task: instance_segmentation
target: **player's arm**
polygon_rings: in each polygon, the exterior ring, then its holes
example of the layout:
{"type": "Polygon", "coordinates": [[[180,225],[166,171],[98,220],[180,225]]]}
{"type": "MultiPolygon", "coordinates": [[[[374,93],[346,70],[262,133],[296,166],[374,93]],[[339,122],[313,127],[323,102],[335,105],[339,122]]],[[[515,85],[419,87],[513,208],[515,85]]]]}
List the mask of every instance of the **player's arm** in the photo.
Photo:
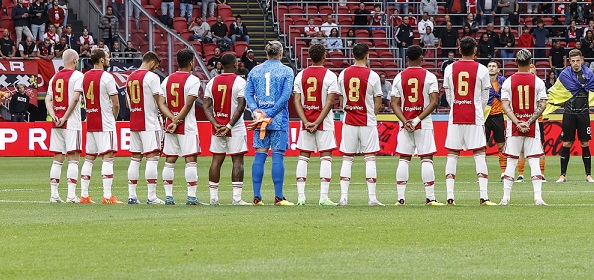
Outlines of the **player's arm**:
{"type": "MultiPolygon", "coordinates": [[[[58,120],[55,114],[54,108],[53,95],[52,85],[52,81],[50,80],[49,86],[47,90],[47,93],[45,99],[45,103],[48,114],[56,125],[58,124],[58,120]]],[[[12,103],[17,100],[15,98],[11,98],[11,100],[9,108],[14,108],[12,103]]]]}
{"type": "Polygon", "coordinates": [[[438,104],[438,92],[436,91],[429,94],[430,102],[427,107],[423,110],[417,118],[419,118],[419,120],[414,120],[413,122],[414,126],[431,114],[436,108],[438,104]]]}
{"type": "Polygon", "coordinates": [[[380,96],[374,96],[374,114],[377,115],[383,106],[382,101],[382,97],[380,96]]]}
{"type": "Polygon", "coordinates": [[[301,93],[296,91],[293,92],[294,99],[294,103],[295,109],[299,117],[303,123],[304,124],[310,123],[309,122],[305,115],[301,102],[301,93]]]}
{"type": "Polygon", "coordinates": [[[520,121],[517,118],[513,112],[513,110],[511,106],[510,100],[505,99],[503,100],[502,101],[502,108],[507,117],[515,124],[518,125],[520,121]]]}
{"type": "Polygon", "coordinates": [[[246,83],[245,94],[245,98],[248,108],[252,113],[253,115],[254,111],[259,110],[257,103],[255,99],[255,88],[253,80],[252,75],[248,75],[247,84],[246,83]]]}
{"type": "Polygon", "coordinates": [[[118,97],[117,92],[110,94],[110,99],[112,103],[112,108],[114,119],[118,120],[117,119],[119,114],[120,106],[118,97]]]}
{"type": "Polygon", "coordinates": [[[157,104],[159,109],[164,116],[169,119],[172,120],[175,118],[174,116],[167,106],[165,97],[159,94],[153,96],[157,104]]]}
{"type": "Polygon", "coordinates": [[[72,100],[69,104],[68,108],[61,120],[60,120],[62,124],[67,120],[68,120],[73,111],[79,107],[79,101],[82,91],[76,90],[73,93],[72,100]]]}
{"type": "Polygon", "coordinates": [[[481,98],[481,103],[483,111],[484,111],[488,104],[491,86],[490,76],[489,75],[488,71],[485,71],[485,72],[481,78],[482,79],[481,98]]]}
{"type": "Polygon", "coordinates": [[[383,95],[381,88],[380,80],[378,75],[374,73],[374,77],[378,77],[375,80],[375,82],[372,87],[374,99],[374,112],[376,116],[383,107],[382,99],[383,95]]]}
{"type": "Polygon", "coordinates": [[[327,97],[325,105],[321,113],[318,117],[314,123],[316,128],[320,125],[332,109],[334,102],[336,93],[332,92],[327,93],[327,97]]]}
{"type": "Polygon", "coordinates": [[[531,124],[537,121],[538,119],[542,114],[546,108],[547,95],[546,92],[546,87],[542,81],[538,81],[535,83],[536,97],[538,100],[533,114],[529,119],[527,124],[531,124]]]}
{"type": "Polygon", "coordinates": [[[190,95],[189,95],[186,100],[186,102],[184,106],[179,113],[173,120],[174,123],[178,124],[182,122],[185,118],[191,109],[194,105],[195,101],[197,98],[196,96],[190,95]]]}
{"type": "Polygon", "coordinates": [[[451,64],[446,67],[444,75],[444,79],[443,86],[445,92],[446,98],[447,101],[450,106],[451,107],[453,103],[452,103],[454,99],[454,95],[452,81],[452,68],[451,64]]]}
{"type": "Polygon", "coordinates": [[[203,100],[203,110],[208,121],[216,128],[220,127],[221,126],[215,119],[213,114],[213,110],[212,106],[213,102],[212,98],[208,96],[205,96],[203,100]]]}
{"type": "Polygon", "coordinates": [[[266,116],[272,118],[275,116],[282,110],[286,107],[290,98],[292,91],[293,74],[289,74],[288,71],[284,78],[284,82],[280,92],[281,93],[279,97],[275,102],[275,104],[272,109],[268,110],[266,110],[266,116]]]}

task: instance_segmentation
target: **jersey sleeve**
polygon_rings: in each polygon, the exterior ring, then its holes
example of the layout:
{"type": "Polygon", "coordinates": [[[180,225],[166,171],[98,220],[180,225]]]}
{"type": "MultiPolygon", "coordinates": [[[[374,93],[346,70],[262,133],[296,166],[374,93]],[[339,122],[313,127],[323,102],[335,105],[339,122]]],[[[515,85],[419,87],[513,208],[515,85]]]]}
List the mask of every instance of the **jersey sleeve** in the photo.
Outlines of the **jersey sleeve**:
{"type": "Polygon", "coordinates": [[[490,77],[488,70],[484,65],[480,64],[479,63],[478,74],[481,74],[476,78],[480,79],[481,85],[481,104],[483,109],[485,109],[487,105],[489,98],[490,90],[492,86],[491,84],[490,77]]]}
{"type": "Polygon", "coordinates": [[[245,97],[245,95],[246,81],[242,78],[238,76],[235,81],[234,83],[234,87],[233,91],[237,93],[237,97],[245,97]]]}
{"type": "Polygon", "coordinates": [[[506,79],[503,84],[501,88],[501,100],[510,100],[511,102],[511,79],[513,78],[509,77],[511,78],[506,79]]]}
{"type": "Polygon", "coordinates": [[[337,82],[338,82],[339,95],[343,96],[343,97],[345,96],[344,79],[344,70],[339,74],[338,78],[337,82]]]}
{"type": "Polygon", "coordinates": [[[296,76],[293,83],[293,93],[297,93],[301,95],[303,94],[302,84],[301,83],[302,76],[303,70],[296,75],[296,76]]]}
{"type": "Polygon", "coordinates": [[[154,95],[163,95],[162,92],[163,92],[160,85],[160,81],[159,77],[155,74],[151,72],[149,72],[150,77],[149,84],[148,86],[153,94],[154,95]]]}
{"type": "Polygon", "coordinates": [[[332,71],[328,70],[327,70],[324,81],[326,83],[327,89],[327,93],[330,94],[338,94],[339,92],[337,80],[337,76],[332,71]]]}
{"type": "Polygon", "coordinates": [[[75,71],[71,78],[74,78],[74,84],[73,82],[74,88],[74,92],[78,92],[82,93],[83,91],[83,82],[84,76],[81,72],[75,71]]]}
{"type": "Polygon", "coordinates": [[[48,85],[46,95],[52,96],[53,98],[53,90],[52,86],[54,78],[55,77],[52,77],[49,82],[48,85]]]}
{"type": "Polygon", "coordinates": [[[451,107],[454,96],[453,95],[453,90],[452,69],[452,64],[451,64],[446,67],[444,74],[444,79],[443,86],[445,91],[446,99],[448,103],[451,107]]]}
{"type": "Polygon", "coordinates": [[[187,84],[188,95],[197,97],[199,96],[200,84],[200,80],[195,76],[191,75],[188,79],[187,81],[188,85],[187,84]]]}
{"type": "Polygon", "coordinates": [[[168,77],[166,77],[163,81],[160,86],[161,90],[160,92],[161,96],[165,97],[167,96],[166,91],[166,87],[168,79],[168,77]]]}
{"type": "Polygon", "coordinates": [[[438,93],[439,92],[438,81],[436,76],[432,73],[428,71],[427,70],[425,82],[426,83],[425,87],[428,91],[428,94],[434,93],[438,93]]]}
{"type": "Polygon", "coordinates": [[[382,97],[383,95],[383,93],[381,89],[381,85],[379,76],[376,72],[372,71],[370,71],[369,84],[370,82],[371,87],[373,92],[372,92],[374,97],[382,97]]]}
{"type": "Polygon", "coordinates": [[[258,109],[258,107],[255,98],[255,88],[253,74],[248,76],[244,93],[247,105],[249,110],[253,112],[254,111],[258,109]]]}
{"type": "Polygon", "coordinates": [[[394,79],[393,81],[391,93],[390,95],[393,97],[398,98],[402,98],[401,80],[402,78],[400,72],[394,79]]]}
{"type": "Polygon", "coordinates": [[[107,92],[109,96],[117,95],[118,93],[115,80],[112,74],[105,72],[104,75],[105,79],[104,81],[106,85],[108,91],[107,92]]]}
{"type": "Polygon", "coordinates": [[[544,83],[540,78],[536,77],[535,76],[535,80],[536,99],[537,101],[542,100],[547,100],[548,98],[546,89],[546,85],[544,83]]]}
{"type": "Polygon", "coordinates": [[[212,99],[212,86],[214,82],[214,78],[209,81],[204,89],[204,98],[206,98],[207,97],[212,99]]]}

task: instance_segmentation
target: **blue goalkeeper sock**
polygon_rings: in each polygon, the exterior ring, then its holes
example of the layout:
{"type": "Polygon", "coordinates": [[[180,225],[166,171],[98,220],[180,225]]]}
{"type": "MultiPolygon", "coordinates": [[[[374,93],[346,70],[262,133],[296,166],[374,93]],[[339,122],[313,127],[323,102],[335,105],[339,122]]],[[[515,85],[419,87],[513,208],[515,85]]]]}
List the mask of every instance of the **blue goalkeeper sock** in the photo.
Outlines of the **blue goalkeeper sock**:
{"type": "Polygon", "coordinates": [[[275,192],[275,196],[281,199],[285,198],[283,197],[283,187],[285,171],[284,162],[284,151],[272,151],[272,178],[274,185],[275,192]]]}
{"type": "Polygon", "coordinates": [[[262,178],[263,180],[264,170],[264,166],[267,156],[267,152],[256,152],[255,154],[254,161],[252,167],[252,179],[253,183],[254,197],[262,198],[261,194],[262,178]]]}

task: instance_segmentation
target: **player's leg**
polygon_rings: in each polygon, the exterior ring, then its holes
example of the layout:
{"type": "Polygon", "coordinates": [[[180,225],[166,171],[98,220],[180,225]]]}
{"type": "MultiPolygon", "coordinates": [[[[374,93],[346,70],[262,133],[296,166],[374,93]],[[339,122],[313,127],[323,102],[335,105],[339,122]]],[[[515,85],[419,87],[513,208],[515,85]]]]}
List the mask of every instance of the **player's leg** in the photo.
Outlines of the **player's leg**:
{"type": "Polygon", "coordinates": [[[67,179],[67,183],[68,193],[66,202],[75,203],[80,203],[80,198],[76,196],[76,190],[77,182],[79,174],[78,166],[80,157],[79,151],[73,151],[68,153],[67,179]]]}
{"type": "Polygon", "coordinates": [[[256,150],[252,167],[252,179],[254,195],[253,204],[256,205],[263,205],[261,191],[262,182],[264,173],[264,167],[270,146],[270,136],[268,132],[262,140],[258,137],[254,137],[253,146],[256,150]]]}
{"type": "Polygon", "coordinates": [[[425,200],[426,205],[435,206],[443,206],[444,204],[436,200],[435,193],[435,175],[433,163],[433,155],[427,156],[421,156],[421,174],[422,180],[425,188],[426,198],[426,202],[425,200]]]}
{"type": "Polygon", "coordinates": [[[290,206],[294,205],[294,204],[286,200],[283,194],[284,177],[285,173],[284,159],[284,155],[285,151],[288,147],[288,135],[286,130],[279,130],[277,131],[270,131],[270,144],[272,151],[272,162],[271,175],[274,187],[275,195],[275,205],[284,206],[290,206]]]}
{"type": "Polygon", "coordinates": [[[307,175],[307,171],[308,165],[310,158],[311,153],[307,151],[302,150],[299,155],[296,170],[296,181],[298,196],[298,201],[297,205],[305,205],[306,198],[305,194],[305,190],[307,175]]]}
{"type": "MultiPolygon", "coordinates": [[[[543,179],[541,180],[544,182],[546,182],[545,174],[546,156],[543,154],[544,155],[540,156],[540,162],[539,160],[540,166],[540,168],[543,179]]],[[[545,136],[544,129],[544,124],[542,120],[537,124],[539,125],[540,133],[540,137],[541,145],[543,148],[544,149],[545,136]]]]}
{"type": "Polygon", "coordinates": [[[146,154],[146,160],[145,177],[147,184],[147,204],[164,204],[165,202],[157,197],[156,190],[157,181],[158,177],[158,165],[159,161],[160,151],[156,151],[158,152],[154,152],[146,154]]]}
{"type": "Polygon", "coordinates": [[[175,164],[181,151],[179,140],[177,134],[173,134],[167,133],[164,138],[163,148],[163,152],[166,157],[164,167],[162,173],[162,178],[166,197],[165,204],[168,205],[175,205],[173,193],[174,172],[175,164]]]}
{"type": "Polygon", "coordinates": [[[590,122],[589,115],[580,115],[578,125],[577,127],[578,131],[578,139],[580,143],[582,150],[582,159],[584,166],[586,177],[586,181],[590,183],[594,183],[594,179],[591,174],[591,153],[589,147],[589,142],[591,139],[590,126],[590,122]]]}
{"type": "Polygon", "coordinates": [[[358,136],[360,143],[361,151],[364,155],[366,170],[365,172],[369,198],[368,205],[371,206],[386,206],[377,200],[376,193],[377,178],[376,157],[376,153],[380,150],[377,126],[360,126],[358,130],[358,136]]]}
{"type": "Polygon", "coordinates": [[[184,156],[185,160],[185,176],[187,188],[187,198],[186,205],[203,205],[198,199],[196,194],[197,192],[197,182],[198,178],[197,167],[197,156],[195,155],[184,156]]]}
{"type": "Polygon", "coordinates": [[[542,185],[543,177],[539,165],[540,161],[539,157],[543,155],[543,150],[540,144],[540,140],[535,138],[526,138],[524,142],[524,152],[527,158],[531,171],[531,177],[533,186],[534,194],[534,201],[536,205],[547,205],[542,198],[542,185]]]}
{"type": "Polygon", "coordinates": [[[463,136],[465,132],[465,125],[448,124],[448,130],[446,135],[445,148],[449,150],[447,156],[445,170],[447,198],[447,205],[455,205],[454,199],[455,201],[454,191],[456,172],[458,159],[460,154],[460,151],[464,149],[464,141],[463,136]]]}
{"type": "Polygon", "coordinates": [[[139,175],[139,171],[142,159],[142,154],[138,153],[136,154],[132,154],[129,165],[127,175],[128,173],[128,190],[129,194],[128,199],[128,204],[139,204],[139,203],[136,191],[138,182],[139,175]]]}
{"type": "Polygon", "coordinates": [[[524,156],[524,152],[522,151],[519,156],[517,164],[518,172],[518,176],[516,180],[516,182],[523,182],[524,180],[524,174],[526,158],[524,156]]]}
{"type": "Polygon", "coordinates": [[[242,197],[242,193],[244,178],[244,153],[240,153],[231,156],[233,164],[232,175],[233,200],[232,204],[242,206],[251,205],[253,204],[243,201],[242,197]]]}
{"type": "Polygon", "coordinates": [[[87,132],[86,152],[85,161],[81,169],[81,191],[80,204],[91,204],[96,203],[90,199],[89,192],[89,187],[92,173],[92,169],[98,152],[96,135],[99,133],[95,132],[87,132]]]}
{"type": "Polygon", "coordinates": [[[407,183],[409,176],[409,167],[412,156],[415,152],[416,145],[414,134],[403,129],[398,132],[397,138],[397,142],[396,153],[400,155],[399,162],[396,171],[397,202],[395,205],[399,206],[405,205],[405,192],[407,183]]]}
{"type": "Polygon", "coordinates": [[[505,130],[503,114],[499,114],[493,118],[493,137],[498,149],[499,164],[500,166],[502,177],[504,172],[506,168],[506,163],[507,163],[505,155],[503,153],[503,148],[505,144],[505,130]]]}
{"type": "Polygon", "coordinates": [[[319,205],[326,206],[334,206],[338,205],[338,204],[329,199],[328,192],[329,194],[329,190],[332,174],[332,152],[330,151],[320,152],[320,192],[319,205]]]}
{"type": "Polygon", "coordinates": [[[488,170],[486,162],[486,150],[484,149],[474,150],[474,157],[479,186],[480,194],[480,201],[481,205],[497,205],[489,201],[488,194],[488,170]]]}
{"type": "Polygon", "coordinates": [[[348,204],[348,191],[350,183],[351,177],[351,171],[355,153],[357,153],[359,146],[358,132],[357,127],[343,124],[342,129],[342,135],[349,135],[349,137],[343,138],[340,145],[340,150],[343,154],[342,165],[341,164],[340,177],[341,197],[338,205],[345,206],[348,204]]]}
{"type": "Polygon", "coordinates": [[[65,157],[63,153],[55,153],[54,156],[50,171],[50,191],[51,189],[50,198],[50,203],[60,203],[64,201],[60,197],[58,190],[60,180],[61,176],[61,171],[65,157]]]}
{"type": "Polygon", "coordinates": [[[210,205],[219,205],[218,192],[219,185],[220,179],[220,170],[223,163],[226,157],[226,153],[220,153],[216,154],[213,154],[212,159],[211,165],[209,171],[209,179],[210,201],[210,205]]]}
{"type": "Polygon", "coordinates": [[[510,198],[515,176],[515,170],[518,164],[518,159],[521,155],[523,141],[521,137],[511,136],[513,137],[508,137],[505,148],[504,153],[507,158],[507,164],[505,172],[504,170],[503,189],[504,195],[499,205],[509,205],[510,198]]]}
{"type": "Polygon", "coordinates": [[[563,141],[561,150],[560,151],[560,161],[561,173],[559,178],[556,182],[566,182],[566,176],[568,163],[570,159],[570,149],[575,139],[576,128],[576,120],[573,115],[567,114],[563,114],[562,127],[562,135],[561,140],[563,141]]]}
{"type": "Polygon", "coordinates": [[[114,169],[114,157],[117,145],[117,139],[113,130],[108,132],[100,132],[100,136],[101,140],[99,146],[99,154],[103,157],[101,172],[102,176],[103,190],[103,197],[102,204],[120,204],[124,203],[118,200],[117,200],[116,196],[112,194],[112,190],[114,169]]]}

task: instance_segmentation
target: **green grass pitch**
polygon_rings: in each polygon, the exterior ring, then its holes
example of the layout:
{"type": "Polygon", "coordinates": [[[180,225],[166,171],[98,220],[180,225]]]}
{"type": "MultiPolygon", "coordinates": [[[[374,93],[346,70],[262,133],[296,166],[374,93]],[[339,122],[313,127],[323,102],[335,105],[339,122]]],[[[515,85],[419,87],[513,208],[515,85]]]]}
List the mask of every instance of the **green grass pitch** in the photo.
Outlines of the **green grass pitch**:
{"type": "MultiPolygon", "coordinates": [[[[378,199],[389,206],[368,208],[363,159],[357,156],[354,165],[348,207],[317,207],[319,159],[313,158],[309,166],[309,179],[306,193],[308,205],[304,207],[231,207],[230,160],[225,163],[219,195],[223,206],[203,207],[151,205],[95,205],[49,204],[48,174],[51,158],[0,158],[0,278],[4,279],[131,278],[170,279],[174,278],[223,279],[252,279],[256,278],[315,279],[477,278],[538,279],[590,279],[594,277],[593,237],[594,221],[593,185],[584,183],[581,159],[573,156],[570,163],[569,183],[554,184],[559,171],[559,157],[547,157],[547,183],[543,184],[544,198],[550,207],[532,206],[532,188],[530,182],[515,183],[510,207],[480,207],[473,157],[461,157],[458,167],[455,207],[424,207],[424,190],[420,180],[419,158],[412,160],[406,207],[394,207],[396,157],[378,157],[378,199]]],[[[129,158],[116,158],[114,192],[122,201],[127,198],[126,172],[129,158]]],[[[492,200],[499,203],[502,191],[496,157],[488,157],[490,177],[489,193],[492,200]]],[[[297,157],[286,158],[285,196],[296,203],[295,172],[297,157]]],[[[207,173],[211,158],[199,158],[199,198],[208,202],[207,173]]],[[[445,158],[435,158],[437,199],[445,201],[444,169],[445,158]]],[[[176,181],[174,192],[178,204],[184,204],[186,193],[183,178],[183,165],[181,159],[176,167],[176,181]]],[[[337,157],[334,162],[330,197],[336,202],[339,198],[338,175],[342,161],[337,157]]],[[[94,167],[90,194],[100,203],[100,161],[94,167]]],[[[247,157],[244,199],[251,200],[251,157],[247,157]]],[[[264,202],[270,205],[273,199],[271,176],[266,175],[263,190],[264,202]]],[[[66,195],[64,167],[60,192],[64,200],[66,195]]],[[[146,189],[142,183],[138,190],[139,197],[146,200],[146,189]]],[[[164,200],[164,192],[159,182],[158,195],[164,200]]],[[[266,174],[271,174],[269,157],[266,174]]]]}

